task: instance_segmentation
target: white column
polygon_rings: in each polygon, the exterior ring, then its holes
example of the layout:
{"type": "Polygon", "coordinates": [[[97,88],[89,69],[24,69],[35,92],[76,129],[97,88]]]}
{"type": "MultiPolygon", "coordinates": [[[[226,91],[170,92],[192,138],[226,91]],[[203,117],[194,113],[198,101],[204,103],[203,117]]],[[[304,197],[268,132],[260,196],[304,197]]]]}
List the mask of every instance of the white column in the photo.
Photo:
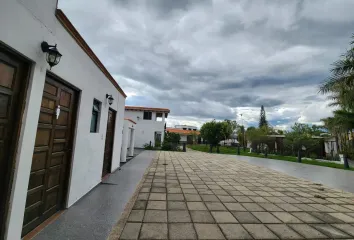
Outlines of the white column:
{"type": "Polygon", "coordinates": [[[120,162],[126,162],[127,149],[128,145],[129,129],[127,125],[125,123],[124,126],[123,131],[122,142],[121,151],[120,162]]]}
{"type": "Polygon", "coordinates": [[[164,140],[165,131],[164,133],[165,130],[164,128],[165,126],[165,113],[162,113],[162,119],[163,127],[161,135],[161,146],[164,140]]]}
{"type": "Polygon", "coordinates": [[[129,156],[134,156],[135,139],[135,129],[132,128],[130,132],[131,132],[130,139],[130,145],[129,152],[129,156]]]}

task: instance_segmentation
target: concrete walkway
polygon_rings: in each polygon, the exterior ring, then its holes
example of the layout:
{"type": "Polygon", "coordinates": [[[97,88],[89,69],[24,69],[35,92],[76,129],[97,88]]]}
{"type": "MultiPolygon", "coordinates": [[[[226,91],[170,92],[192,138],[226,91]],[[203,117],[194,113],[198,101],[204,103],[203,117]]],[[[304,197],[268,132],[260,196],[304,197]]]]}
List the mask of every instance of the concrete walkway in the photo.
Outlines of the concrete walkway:
{"type": "Polygon", "coordinates": [[[153,157],[155,156],[155,152],[151,151],[144,151],[123,166],[120,171],[117,171],[109,176],[104,182],[100,184],[66,211],[54,222],[48,226],[35,237],[36,240],[61,240],[65,239],[76,240],[102,240],[107,238],[112,228],[116,223],[123,211],[127,203],[133,194],[146,169],[152,161],[153,157]]]}
{"type": "Polygon", "coordinates": [[[281,239],[327,239],[354,238],[354,194],[322,186],[306,180],[297,178],[266,168],[250,164],[244,161],[237,161],[234,156],[210,154],[198,152],[156,152],[158,159],[154,160],[141,188],[137,189],[139,193],[126,221],[116,226],[109,239],[281,239]]]}
{"type": "Polygon", "coordinates": [[[354,193],[354,171],[343,170],[339,169],[325,167],[298,163],[285,161],[276,160],[261,158],[242,156],[238,156],[232,155],[234,159],[239,160],[243,160],[256,165],[265,167],[288,174],[295,177],[303,178],[329,186],[335,188],[354,193]]]}

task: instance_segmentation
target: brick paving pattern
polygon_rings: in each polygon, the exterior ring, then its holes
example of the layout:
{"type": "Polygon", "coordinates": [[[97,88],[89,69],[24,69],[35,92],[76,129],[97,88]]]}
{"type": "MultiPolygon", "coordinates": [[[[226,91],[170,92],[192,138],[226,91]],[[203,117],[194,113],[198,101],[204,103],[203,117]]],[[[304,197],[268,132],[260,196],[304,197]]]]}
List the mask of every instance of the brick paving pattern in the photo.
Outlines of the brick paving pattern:
{"type": "Polygon", "coordinates": [[[252,239],[347,239],[354,238],[354,194],[331,188],[305,180],[289,176],[285,174],[237,160],[226,155],[217,155],[195,152],[157,152],[156,158],[145,176],[143,185],[119,239],[252,239]]]}

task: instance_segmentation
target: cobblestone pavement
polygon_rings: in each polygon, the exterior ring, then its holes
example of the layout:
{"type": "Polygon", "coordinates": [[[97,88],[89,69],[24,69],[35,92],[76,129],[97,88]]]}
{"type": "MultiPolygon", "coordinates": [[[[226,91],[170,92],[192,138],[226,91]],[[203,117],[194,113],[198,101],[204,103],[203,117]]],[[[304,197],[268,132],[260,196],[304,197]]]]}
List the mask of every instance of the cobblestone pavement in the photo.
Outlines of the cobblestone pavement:
{"type": "Polygon", "coordinates": [[[292,177],[288,175],[231,158],[226,155],[218,155],[196,152],[157,152],[156,158],[150,167],[146,175],[136,201],[124,226],[120,239],[338,239],[347,239],[354,238],[354,194],[330,188],[305,180],[292,177]]]}

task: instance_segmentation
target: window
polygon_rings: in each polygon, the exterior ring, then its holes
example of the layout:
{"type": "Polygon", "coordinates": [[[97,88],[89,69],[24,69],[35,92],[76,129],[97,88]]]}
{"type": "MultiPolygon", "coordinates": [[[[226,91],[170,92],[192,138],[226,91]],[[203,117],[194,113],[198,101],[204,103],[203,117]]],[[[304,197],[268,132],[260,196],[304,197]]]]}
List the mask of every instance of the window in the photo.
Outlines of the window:
{"type": "Polygon", "coordinates": [[[90,131],[92,133],[97,133],[98,131],[99,122],[100,110],[101,103],[98,101],[94,99],[93,103],[92,114],[91,120],[90,131]]]}
{"type": "Polygon", "coordinates": [[[145,120],[151,120],[152,118],[152,112],[146,112],[145,110],[143,118],[145,120]]]}

